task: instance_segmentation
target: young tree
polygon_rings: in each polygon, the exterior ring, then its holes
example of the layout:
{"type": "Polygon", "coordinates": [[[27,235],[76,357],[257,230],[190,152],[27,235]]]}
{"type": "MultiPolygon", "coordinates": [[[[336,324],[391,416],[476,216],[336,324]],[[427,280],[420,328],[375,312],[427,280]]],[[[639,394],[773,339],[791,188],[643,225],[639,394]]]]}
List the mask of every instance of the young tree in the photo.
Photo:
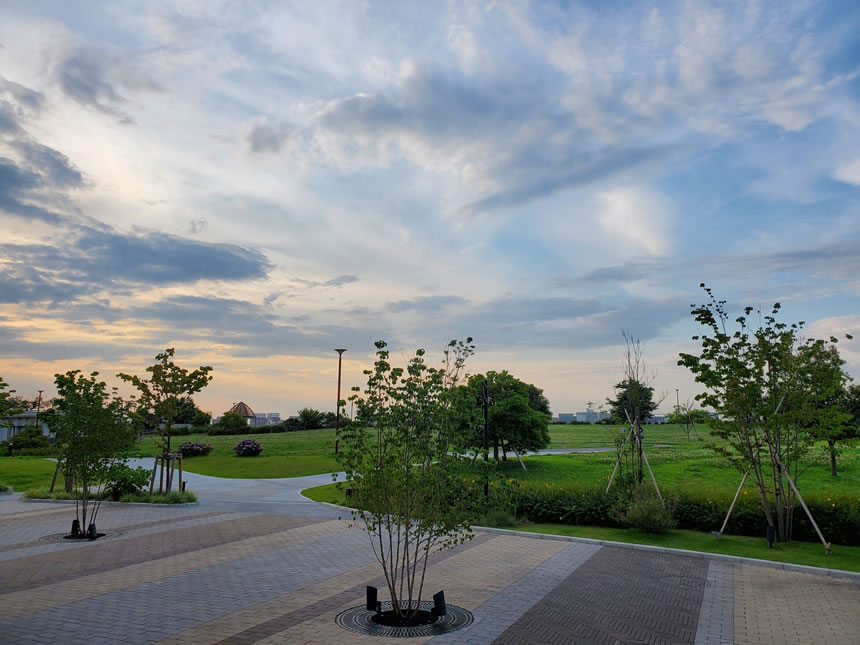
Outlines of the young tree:
{"type": "Polygon", "coordinates": [[[109,391],[105,382],[97,380],[98,372],[92,372],[88,378],[78,370],[54,375],[58,396],[52,409],[45,413],[45,421],[55,435],[60,446],[60,462],[65,476],[73,481],[72,489],[76,495],[76,525],[94,537],[96,517],[101,503],[99,496],[117,464],[121,464],[134,442],[134,433],[126,404],[113,392],[109,391]]]}
{"type": "Polygon", "coordinates": [[[856,428],[851,428],[852,414],[846,409],[847,385],[850,378],[842,367],[846,362],[840,358],[836,345],[819,340],[814,340],[797,348],[796,355],[798,378],[806,396],[794,412],[795,422],[802,428],[809,431],[814,438],[826,442],[830,460],[831,476],[837,476],[837,442],[849,440],[856,432],[856,428]]]}
{"type": "Polygon", "coordinates": [[[470,338],[465,342],[450,341],[445,351],[442,365],[438,368],[427,366],[424,350],[419,349],[404,368],[391,366],[385,342],[378,341],[374,369],[364,371],[368,378],[363,398],[353,394],[352,399],[362,401],[371,428],[348,426],[344,430],[338,459],[346,474],[345,487],[351,488],[356,508],[354,515],[362,521],[375,555],[382,567],[395,613],[406,620],[416,616],[421,600],[428,557],[436,550],[457,545],[472,537],[469,523],[477,509],[465,491],[463,483],[463,461],[453,454],[460,443],[454,391],[462,376],[466,359],[475,351],[470,338]]]}
{"type": "Polygon", "coordinates": [[[16,390],[8,390],[9,386],[0,376],[0,427],[4,427],[2,419],[5,417],[20,413],[22,410],[18,402],[16,397],[12,396],[16,390]]]}
{"type": "Polygon", "coordinates": [[[812,444],[812,437],[808,430],[822,415],[815,401],[815,376],[811,357],[828,346],[824,341],[799,340],[804,322],[787,324],[776,319],[781,306],[777,303],[769,314],[762,316],[760,312],[758,326],[750,327],[748,320],[754,309],[746,306],[743,315],[736,318],[739,328],[733,332],[726,329],[729,318],[724,301],[715,300],[710,289],[702,285],[710,300],[703,305],[693,307],[692,314],[705,331],[692,339],[701,342],[700,355],[681,353],[679,364],[688,367],[707,391],[695,398],[720,414],[710,422],[712,433],[729,441],[729,449],[715,445],[715,450],[730,459],[741,472],[751,471],[759,491],[762,509],[778,541],[790,540],[800,461],[812,444]]]}
{"type": "Polygon", "coordinates": [[[157,445],[165,455],[171,452],[171,428],[180,414],[185,401],[205,387],[213,378],[209,373],[214,369],[210,366],[202,366],[190,372],[174,363],[173,359],[175,352],[174,348],[169,348],[155,357],[156,363],[146,368],[150,375],[149,380],[120,372],[117,376],[121,379],[132,384],[139,391],[138,412],[151,412],[159,421],[159,432],[161,440],[157,445]]]}
{"type": "MultiPolygon", "coordinates": [[[[489,431],[489,440],[493,446],[494,458],[498,461],[501,447],[503,459],[507,460],[507,450],[513,449],[518,452],[535,451],[546,447],[549,443],[548,425],[551,418],[548,403],[541,390],[533,385],[526,384],[504,370],[500,372],[488,371],[486,375],[477,374],[469,378],[467,383],[459,388],[458,395],[462,400],[461,404],[464,408],[481,409],[482,384],[485,379],[488,383],[489,405],[488,419],[489,431]]],[[[464,409],[460,419],[462,431],[468,442],[467,447],[473,451],[480,451],[483,447],[483,425],[464,409]]]]}
{"type": "MultiPolygon", "coordinates": [[[[623,333],[625,344],[622,366],[624,379],[615,386],[616,395],[615,399],[607,398],[606,402],[613,416],[618,422],[627,426],[628,432],[620,436],[611,431],[616,446],[617,456],[616,466],[609,483],[611,485],[618,467],[622,465],[622,474],[631,477],[634,482],[641,484],[645,478],[643,466],[649,468],[643,447],[644,432],[641,426],[655,411],[666,395],[662,394],[654,401],[654,389],[651,385],[656,378],[656,374],[648,371],[644,358],[644,350],[639,340],[623,333]],[[627,461],[626,451],[629,446],[631,453],[630,462],[627,461]]],[[[656,489],[656,481],[650,473],[656,489]]]]}

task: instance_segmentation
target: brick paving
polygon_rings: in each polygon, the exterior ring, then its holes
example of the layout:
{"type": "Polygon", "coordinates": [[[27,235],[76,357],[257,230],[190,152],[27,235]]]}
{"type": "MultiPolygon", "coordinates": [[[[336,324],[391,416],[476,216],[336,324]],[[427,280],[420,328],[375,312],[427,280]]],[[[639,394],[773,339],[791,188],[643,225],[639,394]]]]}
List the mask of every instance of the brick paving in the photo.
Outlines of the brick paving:
{"type": "MultiPolygon", "coordinates": [[[[343,631],[333,620],[339,612],[363,602],[364,586],[373,583],[386,596],[380,570],[363,531],[351,525],[348,512],[303,500],[295,493],[302,483],[267,482],[265,499],[228,499],[218,482],[209,482],[215,496],[191,507],[103,506],[98,527],[128,530],[128,535],[90,544],[47,544],[38,542],[39,536],[67,530],[74,512],[73,507],[21,502],[14,496],[0,497],[0,643],[218,643],[225,644],[326,643],[391,643],[396,641],[343,631]]],[[[425,597],[444,587],[448,601],[474,612],[473,625],[449,635],[397,641],[438,645],[506,643],[689,643],[699,645],[770,643],[860,643],[860,579],[670,553],[481,531],[473,541],[433,556],[427,570],[425,597]]]]}

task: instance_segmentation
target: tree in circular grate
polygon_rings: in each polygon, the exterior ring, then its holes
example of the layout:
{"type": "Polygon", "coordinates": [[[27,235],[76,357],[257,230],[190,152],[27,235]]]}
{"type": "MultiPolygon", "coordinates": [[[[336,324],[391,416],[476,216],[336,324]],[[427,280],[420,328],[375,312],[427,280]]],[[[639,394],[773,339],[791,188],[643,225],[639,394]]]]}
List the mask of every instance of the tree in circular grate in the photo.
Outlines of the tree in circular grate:
{"type": "MultiPolygon", "coordinates": [[[[467,610],[454,605],[447,604],[447,613],[428,624],[408,626],[392,626],[379,624],[372,619],[377,616],[375,612],[367,610],[364,605],[341,612],[336,618],[336,623],[343,628],[360,634],[390,638],[429,637],[449,633],[467,626],[473,622],[473,615],[467,610]]],[[[428,614],[434,606],[432,602],[420,602],[419,611],[428,614]]],[[[382,613],[393,612],[393,606],[390,601],[382,602],[382,613]]]]}
{"type": "Polygon", "coordinates": [[[98,533],[99,537],[95,540],[84,537],[82,538],[73,538],[67,533],[52,534],[40,537],[38,541],[46,543],[86,543],[98,541],[104,539],[115,537],[119,537],[127,535],[128,531],[108,529],[98,533]]]}

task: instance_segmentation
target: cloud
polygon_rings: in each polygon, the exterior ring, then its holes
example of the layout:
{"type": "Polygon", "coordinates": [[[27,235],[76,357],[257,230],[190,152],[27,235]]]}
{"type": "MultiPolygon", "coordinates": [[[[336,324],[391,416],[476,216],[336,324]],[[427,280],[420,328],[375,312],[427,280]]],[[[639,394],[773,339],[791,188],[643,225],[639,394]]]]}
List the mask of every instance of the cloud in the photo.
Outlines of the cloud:
{"type": "Polygon", "coordinates": [[[27,218],[35,218],[51,224],[58,224],[63,219],[63,215],[29,201],[36,196],[34,191],[44,185],[42,176],[35,172],[22,168],[9,158],[0,157],[0,211],[16,216],[27,218]]]}
{"type": "Polygon", "coordinates": [[[72,164],[67,156],[58,151],[33,141],[26,140],[24,141],[16,141],[12,145],[32,167],[37,168],[47,183],[56,188],[78,188],[84,186],[84,179],[80,170],[72,164]]]}
{"type": "Polygon", "coordinates": [[[59,61],[54,71],[54,75],[60,87],[66,95],[82,105],[118,118],[120,122],[129,124],[135,122],[128,114],[115,106],[125,104],[129,102],[121,91],[147,91],[160,92],[164,89],[146,72],[139,65],[132,55],[88,48],[80,48],[71,52],[59,61]]]}
{"type": "Polygon", "coordinates": [[[857,186],[860,186],[860,157],[836,167],[834,174],[834,176],[837,180],[857,186]]]}
{"type": "Polygon", "coordinates": [[[11,81],[0,75],[0,92],[8,96],[17,103],[19,112],[23,112],[27,110],[33,113],[40,113],[45,104],[45,98],[43,93],[37,91],[15,82],[11,81]]]}
{"type": "Polygon", "coordinates": [[[81,227],[57,243],[32,246],[9,244],[0,245],[0,252],[8,261],[18,264],[33,264],[40,271],[51,274],[55,280],[73,283],[105,286],[127,284],[154,285],[189,284],[202,280],[229,281],[264,279],[272,267],[262,253],[233,244],[206,243],[158,232],[128,234],[85,227],[81,227]]]}
{"type": "Polygon", "coordinates": [[[324,281],[319,281],[309,280],[297,277],[288,278],[292,282],[297,283],[307,288],[330,287],[336,288],[348,284],[356,282],[360,279],[356,275],[346,274],[324,281]]]}
{"type": "Polygon", "coordinates": [[[247,142],[252,152],[259,153],[263,153],[267,152],[276,153],[280,151],[289,136],[289,130],[286,124],[269,119],[255,123],[247,137],[247,142]]]}
{"type": "Polygon", "coordinates": [[[658,197],[649,191],[641,189],[619,188],[599,194],[601,205],[597,215],[600,226],[622,246],[645,249],[650,255],[664,255],[668,248],[667,225],[668,213],[666,208],[658,197]]]}

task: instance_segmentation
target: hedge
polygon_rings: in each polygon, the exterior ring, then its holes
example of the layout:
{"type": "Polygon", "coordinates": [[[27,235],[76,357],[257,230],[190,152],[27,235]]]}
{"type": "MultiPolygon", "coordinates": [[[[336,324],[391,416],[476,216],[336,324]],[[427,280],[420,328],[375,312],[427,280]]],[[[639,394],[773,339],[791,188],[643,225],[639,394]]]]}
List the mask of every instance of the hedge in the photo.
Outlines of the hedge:
{"type": "MultiPolygon", "coordinates": [[[[516,515],[536,523],[553,523],[615,527],[621,526],[612,516],[611,511],[625,491],[617,486],[606,495],[602,489],[571,489],[565,488],[520,486],[511,491],[511,505],[516,515]]],[[[857,498],[845,495],[830,498],[805,500],[825,538],[835,544],[854,546],[860,545],[860,503],[857,498]]],[[[714,531],[720,529],[732,500],[719,500],[682,493],[672,496],[675,503],[675,514],[678,524],[677,528],[701,531],[714,531]]],[[[739,498],[725,531],[729,534],[765,537],[767,523],[758,498],[750,495],[739,498]]],[[[798,504],[794,511],[793,539],[804,541],[818,541],[818,537],[802,508],[798,504]]]]}

